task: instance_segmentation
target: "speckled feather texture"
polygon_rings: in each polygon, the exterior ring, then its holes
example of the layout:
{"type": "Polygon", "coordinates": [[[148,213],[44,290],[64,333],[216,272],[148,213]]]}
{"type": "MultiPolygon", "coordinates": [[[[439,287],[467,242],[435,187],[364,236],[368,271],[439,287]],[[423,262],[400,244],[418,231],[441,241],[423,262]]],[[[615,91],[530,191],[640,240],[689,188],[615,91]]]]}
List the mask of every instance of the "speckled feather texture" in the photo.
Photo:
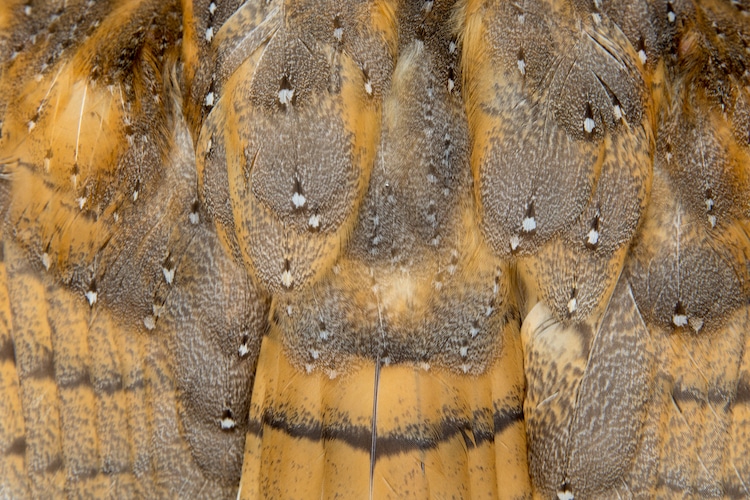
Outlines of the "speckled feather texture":
{"type": "Polygon", "coordinates": [[[739,0],[6,0],[0,7],[0,498],[533,498],[565,500],[611,498],[750,498],[750,280],[750,5],[739,0]]]}

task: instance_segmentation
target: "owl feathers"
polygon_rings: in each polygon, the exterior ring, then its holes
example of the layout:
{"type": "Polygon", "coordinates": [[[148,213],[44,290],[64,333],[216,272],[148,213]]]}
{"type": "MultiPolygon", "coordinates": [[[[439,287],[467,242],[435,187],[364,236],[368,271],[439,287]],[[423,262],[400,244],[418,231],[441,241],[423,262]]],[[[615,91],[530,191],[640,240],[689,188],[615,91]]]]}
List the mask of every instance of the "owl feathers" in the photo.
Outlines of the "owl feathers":
{"type": "Polygon", "coordinates": [[[750,29],[744,4],[719,0],[610,2],[569,0],[527,0],[517,3],[468,0],[313,2],[309,0],[74,2],[7,2],[0,16],[0,496],[359,498],[523,498],[750,497],[749,422],[750,369],[744,355],[750,329],[750,117],[747,64],[750,29]]]}

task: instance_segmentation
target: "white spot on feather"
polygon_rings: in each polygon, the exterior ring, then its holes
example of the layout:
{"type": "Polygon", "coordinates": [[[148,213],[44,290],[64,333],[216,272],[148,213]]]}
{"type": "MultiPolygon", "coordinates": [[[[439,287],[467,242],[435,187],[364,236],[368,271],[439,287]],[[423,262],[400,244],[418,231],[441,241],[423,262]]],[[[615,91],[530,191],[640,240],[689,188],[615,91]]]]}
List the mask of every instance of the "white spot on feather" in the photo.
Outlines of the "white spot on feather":
{"type": "Polygon", "coordinates": [[[163,269],[162,267],[163,274],[166,282],[171,285],[173,282],[175,274],[175,268],[171,269],[164,267],[163,269]]]}
{"type": "Polygon", "coordinates": [[[333,35],[336,40],[340,42],[342,41],[343,35],[343,30],[340,26],[339,28],[334,29],[333,35]]]}
{"type": "Polygon", "coordinates": [[[595,229],[592,228],[589,232],[587,236],[587,243],[590,245],[596,245],[598,244],[599,236],[599,232],[595,229]]]}
{"type": "Polygon", "coordinates": [[[212,15],[216,12],[217,8],[216,4],[213,2],[211,2],[209,6],[209,13],[212,15]]]}
{"type": "Polygon", "coordinates": [[[434,2],[433,0],[428,0],[424,2],[423,9],[421,9],[428,13],[431,12],[432,8],[433,8],[434,2]]]}
{"type": "Polygon", "coordinates": [[[599,24],[601,23],[601,18],[600,14],[596,13],[593,13],[592,16],[593,22],[598,25],[599,24]]]}
{"type": "Polygon", "coordinates": [[[293,202],[295,208],[300,208],[304,206],[306,202],[306,200],[305,196],[299,193],[295,192],[292,197],[292,204],[293,202]]]}
{"type": "Polygon", "coordinates": [[[459,351],[460,356],[464,358],[467,357],[468,353],[468,347],[464,346],[460,348],[459,351]]]}
{"type": "Polygon", "coordinates": [[[457,47],[455,42],[453,41],[452,40],[449,44],[449,53],[451,54],[455,53],[457,47]]]}
{"type": "Polygon", "coordinates": [[[595,122],[592,118],[588,117],[584,119],[584,130],[586,133],[590,133],[594,130],[595,126],[595,122]]]}
{"type": "Polygon", "coordinates": [[[572,298],[568,301],[567,306],[568,310],[570,314],[573,314],[577,309],[577,302],[576,298],[572,298]]]}
{"type": "Polygon", "coordinates": [[[715,227],[716,227],[717,219],[715,215],[709,215],[708,218],[710,225],[711,223],[712,228],[715,227]]]}
{"type": "Polygon", "coordinates": [[[613,108],[613,113],[616,120],[621,120],[623,115],[622,116],[622,111],[620,106],[618,105],[620,104],[616,104],[613,108]]]}
{"type": "Polygon", "coordinates": [[[312,214],[314,215],[311,215],[308,221],[309,226],[313,228],[318,228],[320,224],[320,216],[316,214],[312,214]]]}
{"type": "Polygon", "coordinates": [[[199,223],[200,219],[199,213],[197,212],[191,212],[189,215],[189,220],[191,224],[196,225],[199,223]]]}
{"type": "Polygon", "coordinates": [[[472,327],[470,330],[470,334],[472,338],[475,338],[478,334],[480,330],[476,327],[472,327]]]}
{"type": "Polygon", "coordinates": [[[705,203],[707,211],[711,211],[712,210],[714,206],[714,202],[712,198],[709,198],[705,200],[705,203]]]}
{"type": "Polygon", "coordinates": [[[372,95],[373,91],[372,85],[370,80],[368,80],[365,84],[364,86],[365,90],[368,95],[372,95]]]}
{"type": "Polygon", "coordinates": [[[557,495],[558,500],[574,500],[574,496],[572,492],[568,491],[559,491],[558,490],[557,495]]]}
{"type": "Polygon", "coordinates": [[[282,274],[281,280],[282,284],[285,288],[289,288],[292,286],[293,282],[293,277],[290,271],[289,270],[285,270],[282,274]]]}
{"type": "Polygon", "coordinates": [[[49,270],[51,265],[50,257],[48,253],[44,252],[41,258],[42,263],[45,269],[45,270],[49,270]]]}
{"type": "Polygon", "coordinates": [[[24,13],[26,16],[30,16],[32,12],[32,8],[30,5],[26,5],[24,8],[24,13]]]}
{"type": "Polygon", "coordinates": [[[315,360],[319,359],[320,355],[320,353],[318,350],[312,349],[310,351],[311,358],[315,360]]]}
{"type": "Polygon", "coordinates": [[[524,232],[530,232],[536,229],[537,225],[537,224],[534,217],[527,217],[523,219],[522,224],[522,228],[524,232]]]}
{"type": "Polygon", "coordinates": [[[95,291],[90,290],[85,293],[85,296],[90,306],[93,306],[97,301],[98,295],[96,291],[95,291]]]}
{"type": "Polygon", "coordinates": [[[510,246],[512,251],[514,251],[519,247],[520,243],[520,239],[518,235],[512,235],[510,238],[510,246]]]}
{"type": "Polygon", "coordinates": [[[147,330],[152,330],[154,329],[156,325],[154,316],[150,315],[147,315],[143,320],[144,326],[145,326],[147,330]]]}
{"type": "Polygon", "coordinates": [[[87,199],[86,197],[80,197],[76,199],[76,201],[78,205],[80,210],[82,210],[86,203],[87,199]]]}
{"type": "Polygon", "coordinates": [[[647,56],[644,50],[642,49],[638,51],[638,54],[639,58],[643,65],[644,64],[645,64],[647,60],[647,56]]]}
{"type": "Polygon", "coordinates": [[[517,62],[517,66],[521,75],[525,75],[525,63],[524,59],[519,59],[517,62]]]}
{"type": "Polygon", "coordinates": [[[682,327],[688,324],[688,319],[686,315],[684,314],[674,314],[672,320],[673,324],[677,327],[682,327]]]}
{"type": "Polygon", "coordinates": [[[286,105],[290,104],[293,98],[294,94],[294,89],[281,89],[278,93],[278,98],[281,104],[286,105]]]}
{"type": "Polygon", "coordinates": [[[208,27],[205,33],[205,39],[209,42],[211,42],[212,39],[214,34],[213,31],[213,27],[208,27]]]}
{"type": "Polygon", "coordinates": [[[27,123],[28,131],[29,132],[30,132],[35,128],[36,124],[36,122],[32,120],[31,120],[27,123]]]}
{"type": "Polygon", "coordinates": [[[676,19],[676,17],[675,13],[670,11],[667,16],[668,20],[670,23],[674,23],[676,19]]]}
{"type": "Polygon", "coordinates": [[[700,331],[701,330],[704,323],[702,319],[700,318],[691,318],[687,321],[691,327],[696,333],[700,331]]]}
{"type": "Polygon", "coordinates": [[[520,14],[517,16],[517,20],[519,24],[523,25],[525,22],[525,16],[524,14],[520,14]]]}
{"type": "Polygon", "coordinates": [[[133,202],[136,202],[138,198],[139,194],[140,193],[136,190],[135,189],[132,196],[133,202]]]}
{"type": "Polygon", "coordinates": [[[455,86],[455,84],[454,80],[449,78],[448,80],[447,89],[448,87],[448,92],[452,92],[455,86]]]}
{"type": "Polygon", "coordinates": [[[214,96],[215,98],[214,92],[208,92],[204,100],[204,104],[209,107],[212,107],[214,104],[214,96]]]}
{"type": "Polygon", "coordinates": [[[245,357],[249,352],[249,348],[245,343],[241,343],[239,348],[238,351],[240,357],[245,357]]]}
{"type": "Polygon", "coordinates": [[[236,425],[236,424],[235,420],[229,417],[225,417],[220,420],[221,429],[224,430],[229,430],[233,429],[236,425]]]}

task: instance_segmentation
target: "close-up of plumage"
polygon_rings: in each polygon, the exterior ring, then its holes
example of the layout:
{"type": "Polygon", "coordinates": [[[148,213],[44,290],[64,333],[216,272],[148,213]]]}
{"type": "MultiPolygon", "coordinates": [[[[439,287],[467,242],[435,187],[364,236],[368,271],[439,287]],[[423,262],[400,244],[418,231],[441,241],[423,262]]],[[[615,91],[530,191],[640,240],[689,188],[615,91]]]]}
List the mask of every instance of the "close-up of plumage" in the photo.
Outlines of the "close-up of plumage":
{"type": "Polygon", "coordinates": [[[750,498],[750,227],[750,3],[736,0],[7,0],[0,5],[0,498],[543,499],[750,498]]]}

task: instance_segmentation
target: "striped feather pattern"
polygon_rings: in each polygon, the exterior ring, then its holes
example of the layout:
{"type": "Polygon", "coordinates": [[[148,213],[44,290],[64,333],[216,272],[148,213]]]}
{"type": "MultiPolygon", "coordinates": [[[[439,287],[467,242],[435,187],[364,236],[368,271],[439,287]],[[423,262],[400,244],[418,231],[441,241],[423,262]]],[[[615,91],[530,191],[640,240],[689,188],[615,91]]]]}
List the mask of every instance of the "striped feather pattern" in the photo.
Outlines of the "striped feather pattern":
{"type": "Polygon", "coordinates": [[[750,365],[745,355],[750,333],[750,5],[727,0],[525,0],[521,2],[468,0],[166,0],[11,0],[0,6],[0,497],[5,498],[663,498],[750,498],[750,365]]]}

